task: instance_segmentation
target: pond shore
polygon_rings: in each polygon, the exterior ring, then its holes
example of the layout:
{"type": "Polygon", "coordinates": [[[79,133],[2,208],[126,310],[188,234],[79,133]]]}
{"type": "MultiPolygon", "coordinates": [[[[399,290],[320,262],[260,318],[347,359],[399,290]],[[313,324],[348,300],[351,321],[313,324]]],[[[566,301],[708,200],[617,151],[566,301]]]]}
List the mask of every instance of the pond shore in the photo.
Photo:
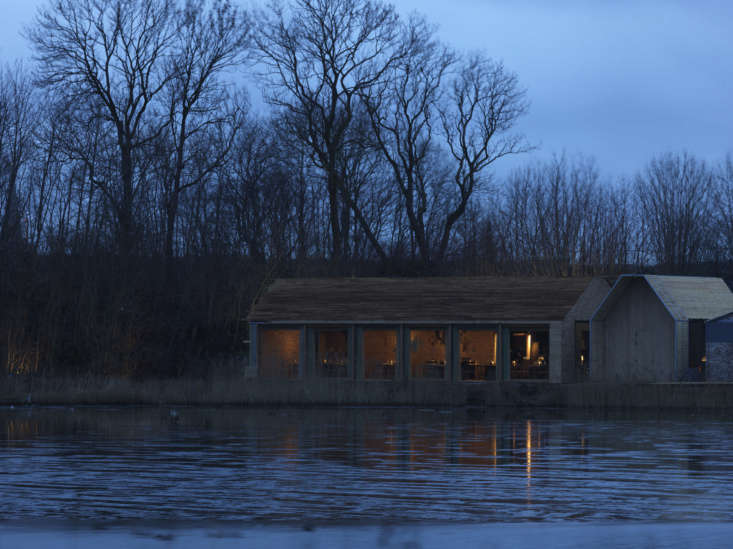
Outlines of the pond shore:
{"type": "Polygon", "coordinates": [[[544,524],[390,524],[361,526],[333,525],[306,528],[267,526],[251,528],[237,528],[231,525],[197,525],[187,528],[145,525],[122,527],[110,527],[40,528],[35,524],[0,527],[0,543],[9,547],[31,546],[39,548],[56,548],[61,540],[80,549],[103,546],[112,549],[131,547],[175,547],[184,548],[204,546],[219,549],[246,547],[269,548],[291,547],[298,548],[338,548],[347,546],[355,549],[378,547],[390,548],[411,547],[424,549],[439,548],[458,542],[468,547],[484,547],[490,539],[492,548],[533,549],[539,546],[549,548],[583,548],[591,546],[620,547],[633,547],[643,540],[645,547],[684,548],[694,546],[722,547],[728,544],[733,527],[730,523],[697,524],[693,523],[611,523],[595,524],[564,522],[544,524]]]}
{"type": "Polygon", "coordinates": [[[589,383],[561,384],[521,381],[448,383],[443,381],[370,381],[319,379],[289,380],[254,378],[235,376],[200,379],[185,378],[137,380],[122,378],[89,377],[79,378],[6,376],[0,380],[0,405],[79,405],[92,404],[247,406],[280,405],[294,406],[392,405],[454,407],[466,406],[485,407],[545,407],[595,409],[617,408],[632,409],[733,409],[733,383],[673,383],[627,384],[589,383]]]}

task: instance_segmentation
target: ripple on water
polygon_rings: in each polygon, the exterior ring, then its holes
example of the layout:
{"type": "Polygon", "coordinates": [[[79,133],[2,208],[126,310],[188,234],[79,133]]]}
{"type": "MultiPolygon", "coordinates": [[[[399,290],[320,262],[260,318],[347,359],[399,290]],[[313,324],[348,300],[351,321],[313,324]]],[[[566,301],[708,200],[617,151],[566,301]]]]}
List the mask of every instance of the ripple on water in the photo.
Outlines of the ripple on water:
{"type": "Polygon", "coordinates": [[[404,521],[510,522],[515,521],[733,521],[733,491],[728,489],[733,478],[733,422],[716,418],[632,418],[554,417],[545,413],[527,415],[394,409],[284,410],[179,409],[175,423],[166,409],[106,408],[0,409],[0,504],[5,519],[57,518],[87,520],[230,520],[260,522],[290,522],[308,520],[329,523],[404,521]]]}

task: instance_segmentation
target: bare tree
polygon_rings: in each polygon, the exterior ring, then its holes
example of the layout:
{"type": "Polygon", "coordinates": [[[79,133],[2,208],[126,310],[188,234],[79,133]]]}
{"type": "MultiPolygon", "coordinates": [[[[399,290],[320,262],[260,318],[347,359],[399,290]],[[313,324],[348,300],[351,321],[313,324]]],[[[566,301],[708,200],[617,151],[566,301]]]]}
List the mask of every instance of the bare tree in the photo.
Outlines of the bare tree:
{"type": "Polygon", "coordinates": [[[413,16],[403,33],[403,46],[407,53],[392,66],[386,79],[377,86],[374,92],[363,96],[370,118],[375,141],[391,170],[396,187],[400,195],[416,247],[425,265],[431,264],[433,247],[431,225],[436,200],[441,193],[431,193],[442,174],[436,165],[440,160],[435,156],[439,146],[435,137],[435,127],[440,125],[439,105],[444,95],[444,83],[449,71],[455,63],[455,56],[435,39],[433,30],[421,19],[413,16]]]}
{"type": "Polygon", "coordinates": [[[720,244],[723,258],[733,265],[733,160],[729,154],[725,160],[719,171],[715,200],[716,208],[714,220],[720,229],[720,244]]]}
{"type": "Polygon", "coordinates": [[[592,159],[581,157],[570,159],[561,154],[546,162],[538,162],[513,171],[508,178],[495,216],[500,222],[496,224],[499,247],[499,261],[507,271],[559,276],[612,273],[629,261],[631,215],[628,205],[628,190],[622,183],[602,182],[596,164],[592,159]]]}
{"type": "Polygon", "coordinates": [[[714,247],[710,225],[712,218],[712,201],[714,194],[714,177],[712,171],[703,162],[688,154],[666,154],[653,159],[642,172],[635,177],[635,195],[640,211],[642,230],[648,239],[646,247],[654,256],[658,265],[672,272],[685,272],[696,263],[711,259],[710,255],[714,247]]]}
{"type": "Polygon", "coordinates": [[[516,121],[527,109],[524,90],[519,87],[516,75],[505,70],[501,64],[477,54],[463,61],[435,39],[434,32],[423,20],[413,17],[408,23],[403,39],[406,54],[391,68],[389,80],[371,98],[366,97],[376,141],[392,169],[398,192],[401,194],[412,234],[424,265],[439,263],[444,259],[456,224],[465,212],[471,198],[486,182],[485,170],[500,157],[530,150],[522,136],[509,133],[516,121]]]}
{"type": "Polygon", "coordinates": [[[186,189],[204,182],[226,159],[239,126],[244,101],[229,101],[223,74],[243,61],[247,51],[250,29],[250,21],[247,15],[235,7],[227,0],[214,0],[209,4],[188,0],[178,15],[178,32],[174,40],[169,70],[170,76],[165,92],[165,101],[168,113],[168,126],[163,147],[168,150],[166,156],[166,169],[162,175],[163,197],[165,204],[165,234],[164,255],[170,259],[174,254],[174,234],[181,193],[186,189]],[[202,146],[211,141],[211,133],[219,133],[221,148],[202,150],[202,146]]]}
{"type": "Polygon", "coordinates": [[[108,249],[119,248],[119,243],[115,241],[118,230],[114,210],[115,182],[119,180],[119,164],[115,136],[109,132],[105,106],[96,98],[83,102],[61,95],[53,105],[57,125],[58,152],[64,167],[60,169],[58,187],[53,216],[54,226],[49,230],[50,248],[55,251],[71,251],[75,253],[88,253],[102,246],[108,249]]]}
{"type": "Polygon", "coordinates": [[[605,182],[594,186],[581,222],[581,234],[578,264],[574,274],[612,274],[626,270],[631,266],[635,269],[642,264],[639,247],[636,242],[635,221],[630,203],[632,194],[626,181],[622,180],[614,182],[605,182]]]}
{"type": "Polygon", "coordinates": [[[65,129],[63,123],[63,115],[58,106],[47,98],[44,102],[39,104],[36,134],[36,153],[33,158],[31,172],[28,177],[30,210],[29,214],[29,240],[36,252],[40,251],[45,230],[48,226],[55,204],[58,199],[58,185],[63,176],[64,163],[61,148],[61,134],[65,129]]]}
{"type": "Polygon", "coordinates": [[[162,132],[168,120],[153,116],[154,102],[170,81],[171,76],[168,70],[169,50],[177,31],[173,0],[54,0],[50,7],[40,10],[35,24],[27,33],[35,49],[42,84],[79,101],[98,100],[104,107],[106,121],[111,124],[115,135],[118,161],[118,181],[94,180],[115,209],[119,251],[126,258],[133,250],[136,238],[134,205],[139,189],[138,157],[142,149],[162,132]]]}
{"type": "Polygon", "coordinates": [[[480,55],[473,55],[463,64],[451,86],[450,100],[440,112],[447,145],[454,162],[453,181],[458,191],[458,198],[445,219],[437,257],[442,258],[446,250],[453,226],[463,213],[472,195],[485,181],[482,173],[495,161],[505,156],[529,151],[532,147],[527,143],[522,135],[510,133],[519,118],[527,112],[528,106],[525,90],[519,87],[517,75],[506,71],[502,64],[480,55]]]}
{"type": "Polygon", "coordinates": [[[275,199],[282,193],[287,193],[287,189],[282,189],[282,177],[272,178],[276,169],[277,159],[273,157],[274,136],[263,123],[252,122],[247,129],[238,134],[233,150],[231,169],[227,169],[225,174],[227,185],[227,200],[232,211],[233,230],[238,244],[237,248],[258,263],[265,263],[267,258],[268,230],[284,229],[289,223],[290,208],[282,208],[282,201],[275,199]],[[274,227],[269,224],[268,215],[277,215],[278,219],[274,227]]]}
{"type": "Polygon", "coordinates": [[[28,74],[21,64],[0,69],[0,203],[2,210],[0,217],[0,248],[7,246],[9,242],[20,238],[23,204],[21,200],[21,171],[34,154],[34,128],[37,110],[35,100],[35,94],[28,74]]]}
{"type": "Polygon", "coordinates": [[[313,160],[324,173],[328,197],[333,259],[344,260],[344,234],[350,225],[348,210],[352,211],[380,257],[387,257],[377,238],[370,229],[348,191],[345,175],[338,168],[359,99],[382,80],[387,72],[404,54],[400,44],[400,28],[398,16],[393,7],[374,0],[292,0],[287,8],[276,2],[270,4],[271,13],[261,13],[259,24],[261,29],[256,38],[260,60],[266,68],[263,76],[268,86],[266,91],[268,102],[288,113],[292,132],[309,147],[313,160]]]}

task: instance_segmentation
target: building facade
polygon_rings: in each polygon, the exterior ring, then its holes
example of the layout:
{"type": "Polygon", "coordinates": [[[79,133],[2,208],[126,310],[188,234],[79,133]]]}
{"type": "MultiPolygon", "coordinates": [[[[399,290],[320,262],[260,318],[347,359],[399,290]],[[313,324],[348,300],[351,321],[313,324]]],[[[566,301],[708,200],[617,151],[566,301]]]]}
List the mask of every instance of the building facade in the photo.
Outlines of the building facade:
{"type": "Polygon", "coordinates": [[[707,381],[733,382],[733,311],[724,315],[711,319],[706,322],[706,363],[705,368],[707,381]]]}
{"type": "Polygon", "coordinates": [[[278,279],[255,304],[248,318],[250,329],[250,355],[248,371],[250,376],[314,383],[324,380],[395,383],[486,383],[515,380],[556,383],[582,380],[587,370],[590,337],[589,326],[591,316],[608,292],[610,285],[606,279],[477,277],[473,278],[431,278],[409,279],[368,278],[336,279],[278,279]]]}
{"type": "Polygon", "coordinates": [[[644,275],[621,275],[593,315],[590,324],[590,377],[592,381],[619,383],[646,383],[686,381],[703,381],[705,377],[705,321],[733,309],[733,294],[721,278],[701,277],[644,275]]]}

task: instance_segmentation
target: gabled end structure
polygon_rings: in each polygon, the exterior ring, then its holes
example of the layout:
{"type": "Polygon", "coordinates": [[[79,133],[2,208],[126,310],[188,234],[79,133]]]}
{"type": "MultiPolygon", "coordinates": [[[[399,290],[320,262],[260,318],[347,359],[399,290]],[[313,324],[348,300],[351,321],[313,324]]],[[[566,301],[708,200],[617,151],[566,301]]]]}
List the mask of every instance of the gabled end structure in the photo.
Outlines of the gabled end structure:
{"type": "MultiPolygon", "coordinates": [[[[653,382],[698,381],[705,380],[705,322],[733,310],[733,294],[721,278],[630,274],[621,276],[593,315],[590,323],[591,341],[590,380],[596,381],[628,383],[637,382],[653,382]]],[[[715,380],[714,374],[706,376],[708,381],[715,380]]]]}

